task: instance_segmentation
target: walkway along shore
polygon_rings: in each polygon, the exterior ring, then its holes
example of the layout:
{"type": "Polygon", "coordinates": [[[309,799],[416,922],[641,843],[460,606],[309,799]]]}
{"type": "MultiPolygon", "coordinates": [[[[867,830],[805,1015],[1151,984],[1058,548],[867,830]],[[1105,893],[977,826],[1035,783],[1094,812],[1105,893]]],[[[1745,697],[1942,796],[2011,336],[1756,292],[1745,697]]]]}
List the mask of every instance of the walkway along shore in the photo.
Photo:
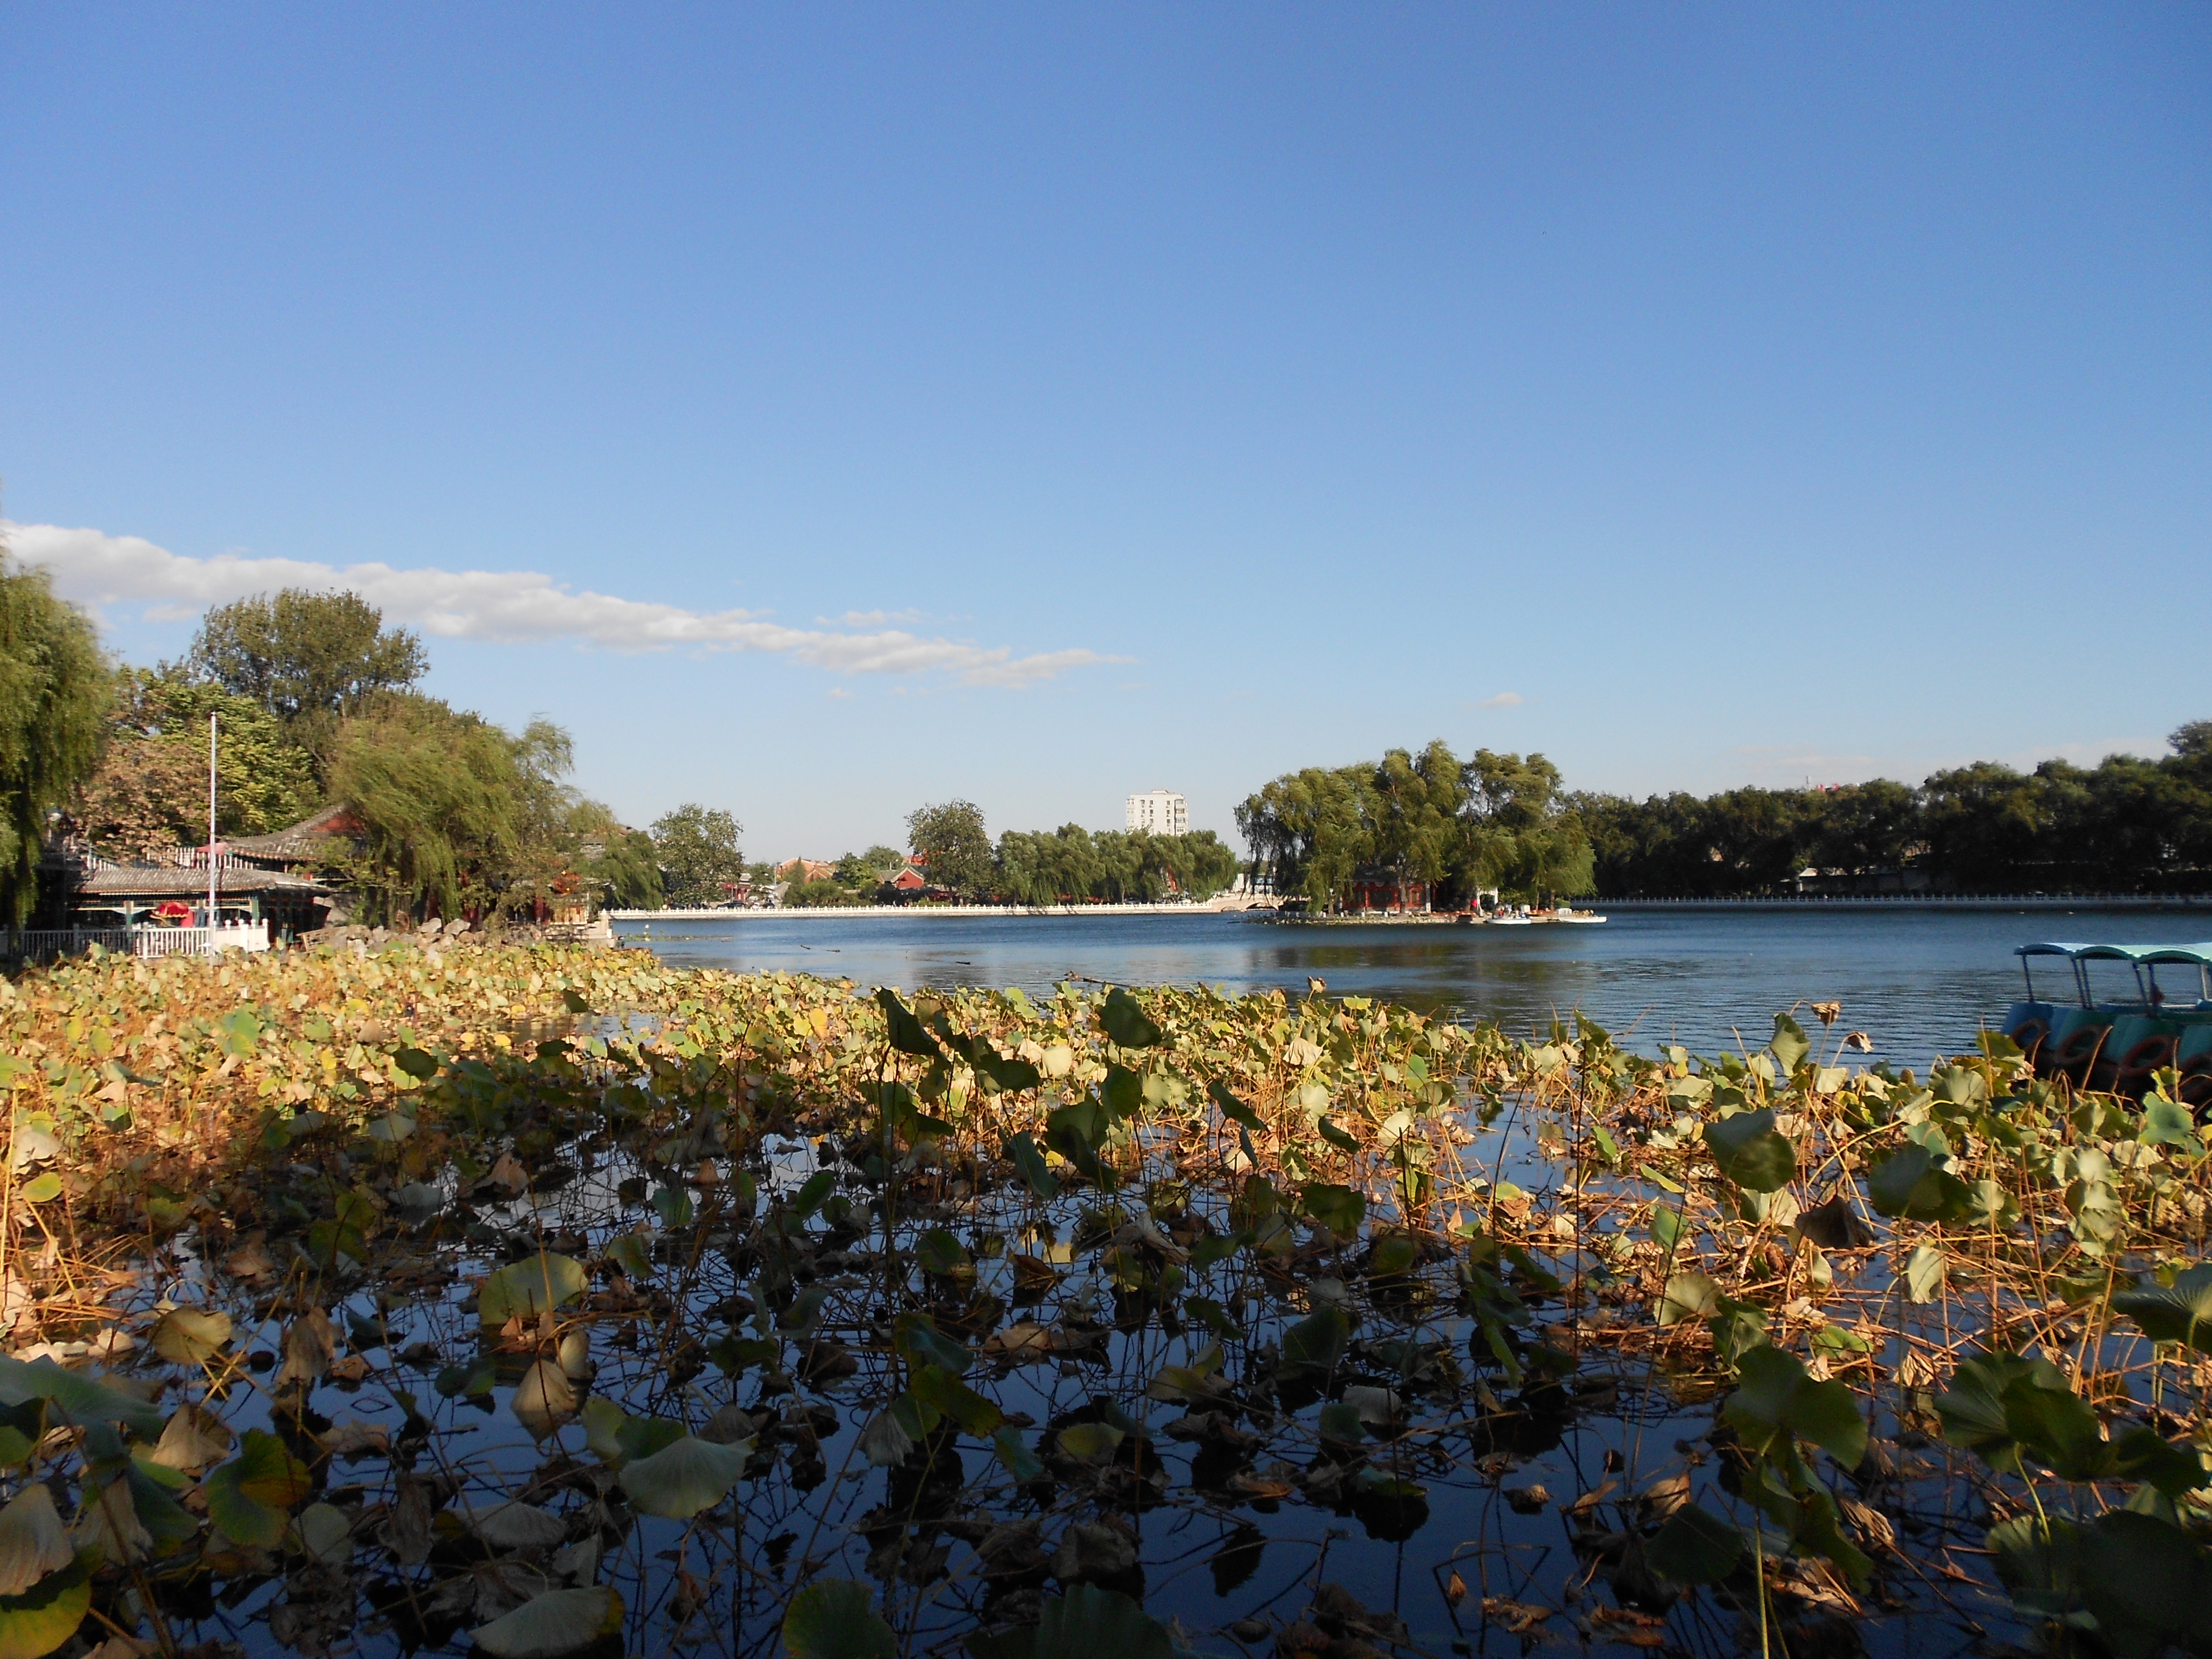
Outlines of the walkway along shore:
{"type": "Polygon", "coordinates": [[[927,904],[773,908],[710,908],[657,910],[612,909],[602,913],[614,921],[727,920],[882,918],[886,917],[1050,917],[1107,915],[1184,916],[1239,913],[1253,908],[1267,908],[1241,898],[1192,903],[1103,903],[1048,907],[1014,905],[927,904]]]}
{"type": "MultiPolygon", "coordinates": [[[[1200,903],[1108,903],[1058,906],[922,904],[810,908],[613,909],[602,913],[613,921],[776,920],[910,917],[1188,916],[1216,914],[1250,914],[1257,920],[1343,923],[1377,922],[1444,924],[1462,920],[1455,915],[1354,915],[1322,917],[1297,913],[1279,917],[1267,900],[1224,896],[1200,903]]],[[[1615,912],[1673,912],[1690,909],[1802,911],[1926,909],[2061,912],[2087,908],[2119,908],[2150,911],[2212,911],[2212,895],[1936,895],[1931,894],[1695,898],[1611,897],[1582,901],[1583,907],[1615,912]]]]}

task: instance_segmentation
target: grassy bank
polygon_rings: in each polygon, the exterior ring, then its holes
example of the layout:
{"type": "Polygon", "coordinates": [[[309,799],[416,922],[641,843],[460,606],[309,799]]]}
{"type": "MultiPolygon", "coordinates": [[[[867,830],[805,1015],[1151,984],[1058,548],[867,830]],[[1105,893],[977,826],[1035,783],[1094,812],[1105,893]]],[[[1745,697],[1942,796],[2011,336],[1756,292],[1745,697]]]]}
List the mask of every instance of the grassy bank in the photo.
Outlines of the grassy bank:
{"type": "Polygon", "coordinates": [[[2132,1655],[2197,1647],[2211,1297],[2203,1148],[2185,1112],[2040,1082],[2004,1044],[1924,1075],[1850,1067],[1844,1025],[1782,1016],[1765,1049],[1713,1060],[1626,1054],[1587,1024],[1529,1042],[1349,998],[957,992],[884,999],[839,981],[670,969],[643,952],[408,946],[194,963],[98,959],[17,981],[0,1005],[0,1075],[13,1104],[0,1279],[15,1358],[0,1364],[0,1656],[119,1644],[326,1652],[470,1645],[501,1659],[576,1651],[1103,1653],[1512,1650],[1544,1638],[1805,1655],[2037,1640],[2132,1655]]]}

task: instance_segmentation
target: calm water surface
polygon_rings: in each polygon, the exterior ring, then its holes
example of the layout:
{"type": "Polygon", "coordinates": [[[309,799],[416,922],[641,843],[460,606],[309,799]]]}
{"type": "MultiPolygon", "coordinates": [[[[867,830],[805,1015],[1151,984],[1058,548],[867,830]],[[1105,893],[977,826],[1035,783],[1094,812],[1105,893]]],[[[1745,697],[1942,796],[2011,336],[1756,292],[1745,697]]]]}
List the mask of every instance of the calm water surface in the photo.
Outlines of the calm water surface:
{"type": "MultiPolygon", "coordinates": [[[[1765,1041],[1774,1013],[1800,1001],[1840,1001],[1845,1028],[1869,1031],[1879,1058],[1912,1066],[1971,1045],[1980,1022],[1996,1018],[2021,992],[2016,945],[2046,939],[2183,943],[2212,935],[2212,915],[2084,908],[2069,911],[1827,910],[1620,912],[1601,926],[1486,927],[1273,924],[1231,915],[819,918],[753,913],[726,920],[619,923],[618,933],[678,963],[745,970],[781,969],[851,978],[862,984],[1018,986],[1035,994],[1072,976],[1121,984],[1174,983],[1304,993],[1309,975],[1324,978],[1332,994],[1371,995],[1528,1033],[1577,1010],[1644,1049],[1678,1042],[1701,1054],[1765,1041]]],[[[2052,972],[2049,989],[2063,994],[2067,985],[2052,972]]]]}

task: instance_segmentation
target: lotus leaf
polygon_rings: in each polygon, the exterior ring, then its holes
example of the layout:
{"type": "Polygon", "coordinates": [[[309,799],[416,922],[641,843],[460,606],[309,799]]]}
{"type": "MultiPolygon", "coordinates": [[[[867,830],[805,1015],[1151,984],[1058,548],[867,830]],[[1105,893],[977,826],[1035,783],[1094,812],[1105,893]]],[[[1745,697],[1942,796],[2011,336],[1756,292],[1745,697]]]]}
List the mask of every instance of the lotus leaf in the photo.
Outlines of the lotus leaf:
{"type": "Polygon", "coordinates": [[[2132,1318],[2153,1340],[2181,1342],[2200,1352],[2212,1353],[2212,1262],[2195,1264],[2179,1273],[2170,1287],[2158,1284],[2154,1279],[2142,1280],[2135,1288],[2115,1295],[2111,1301],[2113,1310],[2132,1318]]]}
{"type": "Polygon", "coordinates": [[[1145,1012],[1130,992],[1119,987],[1110,989],[1099,1011],[1101,1023],[1111,1042],[1125,1048],[1150,1048],[1162,1041],[1162,1030],[1145,1012]]]}
{"type": "Polygon", "coordinates": [[[476,1631],[472,1636],[477,1648],[495,1659],[556,1659],[557,1656],[577,1652],[621,1630],[624,1609],[621,1596],[610,1586],[550,1590],[535,1596],[511,1612],[476,1631]]]}
{"type": "Polygon", "coordinates": [[[86,1551],[70,1565],[46,1577],[19,1596],[0,1596],[0,1659],[41,1659],[67,1642],[82,1623],[90,1607],[94,1554],[86,1551]]]}
{"type": "Polygon", "coordinates": [[[581,1297],[588,1282],[583,1267],[568,1256],[542,1251],[536,1255],[507,1265],[488,1276],[477,1291],[479,1321],[487,1327],[498,1327],[518,1316],[529,1322],[581,1297]]]}
{"type": "Polygon", "coordinates": [[[1769,1109],[1740,1113],[1706,1124],[1703,1139],[1723,1176],[1748,1193],[1771,1193],[1785,1187],[1796,1175],[1796,1150],[1790,1142],[1774,1129],[1774,1114],[1769,1109]]]}
{"type": "Polygon", "coordinates": [[[1125,1431],[1105,1423],[1093,1421],[1072,1425],[1058,1432],[1059,1449],[1067,1455],[1095,1462],[1110,1456],[1126,1437],[1125,1431]]]}
{"type": "Polygon", "coordinates": [[[163,1316],[155,1326],[152,1339],[155,1352],[165,1359],[180,1364],[199,1364],[215,1357],[228,1342],[234,1326],[229,1315],[218,1311],[179,1307],[163,1316]]]}
{"type": "Polygon", "coordinates": [[[1686,1503],[1676,1508],[1644,1546],[1644,1563],[1662,1578],[1683,1585],[1717,1583],[1731,1575],[1739,1565],[1745,1552],[1743,1534],[1696,1503],[1686,1503]]]}
{"type": "Polygon", "coordinates": [[[36,1481],[26,1485],[0,1511],[0,1596],[21,1596],[43,1578],[70,1565],[75,1556],[49,1486],[36,1481]]]}
{"type": "Polygon", "coordinates": [[[274,1547],[283,1540],[289,1509],[312,1491],[312,1478],[307,1467],[293,1456],[276,1435],[250,1428],[242,1437],[239,1457],[217,1468],[207,1478],[203,1486],[210,1517],[225,1535],[240,1544],[274,1547]]]}
{"type": "Polygon", "coordinates": [[[1796,1435],[1823,1448],[1846,1468],[1855,1467],[1864,1454],[1868,1430],[1848,1388],[1839,1382],[1814,1380],[1796,1356],[1767,1345],[1750,1350],[1739,1360],[1742,1384],[1724,1407],[1724,1415],[1752,1450],[1766,1453],[1780,1444],[1784,1436],[1796,1435]]]}
{"type": "Polygon", "coordinates": [[[873,1609],[871,1594],[866,1586],[850,1579],[819,1579],[794,1594],[786,1611],[783,1624],[784,1644],[794,1659],[896,1659],[899,1646],[891,1627],[873,1609]]]}

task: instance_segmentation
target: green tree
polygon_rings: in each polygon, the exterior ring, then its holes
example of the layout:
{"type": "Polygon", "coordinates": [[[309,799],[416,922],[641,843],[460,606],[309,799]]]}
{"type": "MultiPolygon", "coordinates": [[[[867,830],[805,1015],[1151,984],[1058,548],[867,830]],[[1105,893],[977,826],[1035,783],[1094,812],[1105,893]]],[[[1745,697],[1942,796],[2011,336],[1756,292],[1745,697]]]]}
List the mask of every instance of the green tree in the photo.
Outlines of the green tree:
{"type": "Polygon", "coordinates": [[[867,902],[864,896],[843,886],[834,876],[811,881],[794,880],[786,887],[779,901],[783,907],[799,908],[844,908],[860,905],[867,902]]]}
{"type": "Polygon", "coordinates": [[[1402,749],[1389,750],[1376,768],[1367,798],[1372,817],[1373,861],[1389,872],[1401,885],[1413,880],[1439,884],[1460,862],[1468,844],[1463,817],[1468,793],[1466,771],[1446,743],[1433,739],[1418,759],[1402,749]]]}
{"type": "Polygon", "coordinates": [[[53,596],[46,573],[17,568],[0,549],[0,911],[20,927],[35,905],[37,871],[50,816],[69,805],[96,770],[102,747],[113,684],[91,624],[82,611],[53,596]]]}
{"type": "Polygon", "coordinates": [[[1342,902],[1358,870],[1376,857],[1375,827],[1379,817],[1373,798],[1375,768],[1358,765],[1334,769],[1309,768],[1275,778],[1235,809],[1238,827],[1254,854],[1255,873],[1272,877],[1277,894],[1286,896],[1301,892],[1317,910],[1342,902]]]}
{"type": "Polygon", "coordinates": [[[692,908],[721,904],[726,899],[726,887],[744,880],[746,867],[738,842],[743,827],[728,811],[686,802],[656,821],[651,830],[660,860],[667,899],[672,908],[692,908]]]}
{"type": "Polygon", "coordinates": [[[1212,830],[1199,830],[1181,836],[1159,838],[1160,849],[1180,890],[1194,901],[1204,901],[1227,888],[1236,875],[1238,861],[1234,852],[1212,830]]]}
{"type": "Polygon", "coordinates": [[[635,909],[659,909],[665,902],[656,846],[649,832],[621,825],[608,808],[597,801],[583,800],[574,807],[573,826],[583,872],[599,886],[609,907],[635,909]]]}
{"type": "Polygon", "coordinates": [[[251,700],[295,729],[296,738],[319,760],[326,759],[340,719],[358,712],[376,695],[410,689],[428,667],[420,639],[410,630],[384,629],[381,611],[355,593],[287,589],[214,608],[205,614],[189,652],[188,665],[201,677],[235,696],[251,700]]]}
{"type": "Polygon", "coordinates": [[[904,855],[892,848],[877,843],[860,854],[848,854],[840,858],[835,867],[834,878],[838,884],[866,896],[895,876],[905,863],[904,855]]]}
{"type": "Polygon", "coordinates": [[[309,757],[292,742],[280,721],[259,704],[179,672],[125,668],[118,673],[106,754],[72,812],[94,848],[110,856],[135,859],[177,845],[199,845],[206,840],[208,722],[210,714],[217,719],[217,833],[225,837],[259,836],[282,829],[311,814],[319,799],[309,757]]]}
{"type": "Polygon", "coordinates": [[[1495,884],[1512,894],[1530,898],[1577,896],[1594,890],[1594,857],[1587,832],[1563,799],[1561,774],[1542,754],[1499,754],[1480,748],[1462,769],[1468,797],[1465,869],[1472,884],[1495,884]]]}
{"type": "Polygon", "coordinates": [[[907,819],[912,849],[922,860],[929,884],[966,898],[980,898],[993,890],[997,871],[982,811],[971,802],[956,799],[946,803],[917,808],[907,819]]]}
{"type": "Polygon", "coordinates": [[[534,769],[565,761],[565,736],[542,723],[519,739],[472,714],[457,712],[438,700],[401,694],[383,699],[339,728],[331,760],[332,789],[349,804],[363,827],[364,849],[355,875],[372,915],[384,919],[514,908],[538,894],[538,883],[556,856],[536,844],[539,796],[558,784],[534,769]]]}

